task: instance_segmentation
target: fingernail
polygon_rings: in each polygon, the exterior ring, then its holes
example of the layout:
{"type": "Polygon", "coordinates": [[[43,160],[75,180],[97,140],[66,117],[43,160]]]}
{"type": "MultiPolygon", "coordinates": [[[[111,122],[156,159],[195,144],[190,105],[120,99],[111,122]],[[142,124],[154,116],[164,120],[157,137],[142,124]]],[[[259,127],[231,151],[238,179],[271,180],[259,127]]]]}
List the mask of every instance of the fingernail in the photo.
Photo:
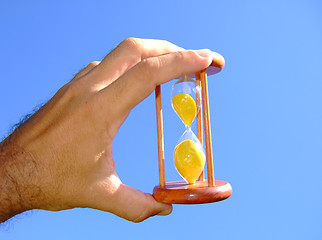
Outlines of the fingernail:
{"type": "Polygon", "coordinates": [[[208,49],[201,49],[199,50],[195,50],[196,53],[200,56],[204,58],[210,58],[212,56],[212,52],[208,49]]]}

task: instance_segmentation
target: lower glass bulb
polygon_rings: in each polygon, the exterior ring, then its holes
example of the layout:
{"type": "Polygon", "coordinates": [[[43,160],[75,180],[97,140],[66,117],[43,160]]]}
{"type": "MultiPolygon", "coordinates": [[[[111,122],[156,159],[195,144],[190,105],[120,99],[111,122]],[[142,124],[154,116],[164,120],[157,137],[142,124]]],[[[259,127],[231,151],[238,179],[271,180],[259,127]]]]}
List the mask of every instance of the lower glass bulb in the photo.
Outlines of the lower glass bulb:
{"type": "Polygon", "coordinates": [[[174,154],[174,160],[176,168],[180,175],[190,184],[194,184],[200,175],[204,168],[205,162],[205,155],[202,147],[199,141],[194,135],[190,129],[185,132],[181,138],[183,140],[175,147],[174,154]],[[190,134],[190,139],[186,137],[190,134]]]}

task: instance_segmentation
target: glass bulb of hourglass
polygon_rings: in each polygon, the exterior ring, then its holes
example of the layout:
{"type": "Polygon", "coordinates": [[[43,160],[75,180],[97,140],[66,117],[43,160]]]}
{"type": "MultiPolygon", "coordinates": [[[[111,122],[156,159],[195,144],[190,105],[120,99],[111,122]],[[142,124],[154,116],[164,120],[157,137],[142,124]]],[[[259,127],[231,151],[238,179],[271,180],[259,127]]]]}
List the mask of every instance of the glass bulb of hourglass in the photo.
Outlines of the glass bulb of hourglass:
{"type": "Polygon", "coordinates": [[[181,137],[178,142],[179,142],[175,148],[174,153],[174,160],[176,168],[180,175],[190,184],[194,184],[200,175],[204,168],[205,162],[205,155],[203,147],[198,139],[191,130],[192,129],[188,128],[181,137]]]}
{"type": "Polygon", "coordinates": [[[200,108],[201,102],[200,91],[200,87],[197,82],[187,75],[183,75],[172,87],[172,106],[174,110],[178,115],[179,117],[188,128],[195,118],[200,108]]]}
{"type": "Polygon", "coordinates": [[[200,142],[191,130],[190,126],[195,118],[200,108],[201,100],[200,95],[200,88],[199,84],[187,75],[183,75],[173,86],[172,91],[172,106],[174,110],[185,125],[186,126],[186,130],[179,140],[175,148],[174,153],[174,160],[176,168],[180,175],[190,184],[194,184],[200,175],[204,168],[205,162],[205,156],[203,148],[200,142]]]}

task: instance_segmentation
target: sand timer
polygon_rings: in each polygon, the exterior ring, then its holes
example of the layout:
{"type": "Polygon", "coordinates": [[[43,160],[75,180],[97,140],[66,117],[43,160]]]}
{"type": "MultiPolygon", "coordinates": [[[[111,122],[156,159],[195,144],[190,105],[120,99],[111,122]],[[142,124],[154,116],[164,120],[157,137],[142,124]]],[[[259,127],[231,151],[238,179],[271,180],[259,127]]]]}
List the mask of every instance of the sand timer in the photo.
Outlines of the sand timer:
{"type": "Polygon", "coordinates": [[[223,200],[229,197],[232,193],[232,189],[229,183],[224,181],[214,179],[213,160],[210,123],[208,92],[207,75],[215,74],[221,71],[224,66],[224,62],[222,58],[214,57],[210,67],[194,74],[196,79],[195,81],[188,75],[183,75],[174,85],[172,91],[172,107],[182,121],[186,125],[186,130],[180,138],[174,150],[173,156],[175,164],[177,170],[184,180],[171,182],[165,182],[164,155],[163,125],[161,99],[161,89],[158,85],[155,91],[156,99],[157,121],[158,145],[159,173],[159,185],[155,186],[153,193],[153,197],[158,201],[166,203],[179,204],[194,204],[209,203],[223,200]],[[197,118],[197,138],[191,129],[191,125],[195,118],[197,118]],[[205,161],[207,164],[207,172],[208,180],[204,176],[204,169],[205,161]],[[205,136],[205,152],[203,146],[203,129],[205,136]],[[200,110],[202,108],[202,115],[200,110]]]}

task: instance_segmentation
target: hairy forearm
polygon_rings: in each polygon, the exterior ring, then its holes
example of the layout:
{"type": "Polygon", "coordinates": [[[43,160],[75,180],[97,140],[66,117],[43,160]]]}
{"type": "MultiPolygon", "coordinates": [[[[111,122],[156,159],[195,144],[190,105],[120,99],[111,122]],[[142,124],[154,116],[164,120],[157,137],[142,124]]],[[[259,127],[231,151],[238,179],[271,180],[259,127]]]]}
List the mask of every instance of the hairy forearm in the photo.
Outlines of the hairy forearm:
{"type": "Polygon", "coordinates": [[[14,143],[14,137],[12,135],[0,143],[0,222],[3,222],[17,214],[32,209],[34,204],[35,199],[37,199],[40,194],[40,190],[35,183],[34,179],[37,174],[37,165],[30,154],[27,153],[22,147],[18,146],[14,143]]]}

